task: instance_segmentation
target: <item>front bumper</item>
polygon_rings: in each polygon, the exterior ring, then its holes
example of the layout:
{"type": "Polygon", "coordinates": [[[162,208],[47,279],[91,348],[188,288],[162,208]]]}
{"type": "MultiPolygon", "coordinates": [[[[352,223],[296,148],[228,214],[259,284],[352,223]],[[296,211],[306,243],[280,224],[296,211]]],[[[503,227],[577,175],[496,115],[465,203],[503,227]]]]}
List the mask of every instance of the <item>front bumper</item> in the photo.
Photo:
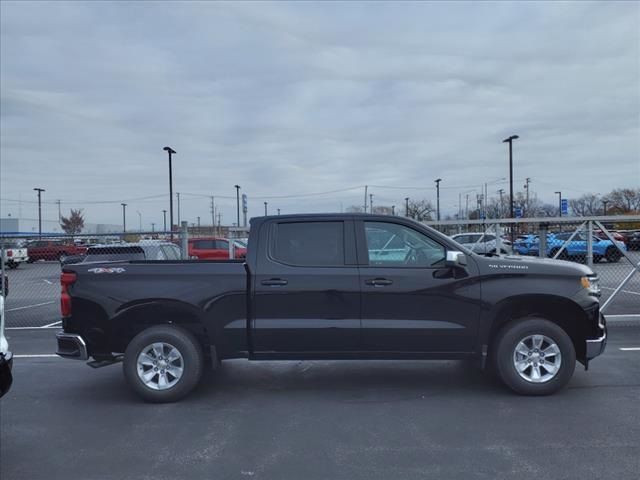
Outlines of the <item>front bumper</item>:
{"type": "Polygon", "coordinates": [[[86,343],[82,336],[75,334],[61,332],[56,333],[57,347],[56,354],[64,358],[67,358],[81,360],[88,360],[89,357],[86,343]]]}
{"type": "Polygon", "coordinates": [[[599,317],[598,327],[600,335],[596,338],[586,340],[586,359],[587,361],[596,357],[602,354],[606,348],[607,336],[606,318],[600,312],[599,317]]]}
{"type": "Polygon", "coordinates": [[[8,392],[12,384],[13,379],[12,374],[13,356],[11,352],[7,352],[4,354],[0,354],[0,397],[1,397],[8,392]]]}

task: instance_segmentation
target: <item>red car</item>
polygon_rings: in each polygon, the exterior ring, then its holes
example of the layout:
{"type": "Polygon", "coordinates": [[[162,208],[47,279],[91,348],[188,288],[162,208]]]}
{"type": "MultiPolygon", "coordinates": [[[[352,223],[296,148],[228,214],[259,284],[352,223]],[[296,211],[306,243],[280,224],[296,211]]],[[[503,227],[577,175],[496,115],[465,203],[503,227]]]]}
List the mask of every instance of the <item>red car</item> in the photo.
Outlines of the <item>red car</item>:
{"type": "MultiPolygon", "coordinates": [[[[627,237],[616,231],[609,230],[609,232],[614,239],[614,240],[624,242],[626,243],[627,237]]],[[[598,238],[607,240],[608,238],[605,233],[601,230],[594,230],[594,233],[598,238]]]]}
{"type": "MultiPolygon", "coordinates": [[[[189,256],[198,258],[199,259],[229,259],[229,239],[211,237],[207,237],[205,238],[195,238],[188,241],[189,256]]],[[[235,258],[246,258],[246,248],[242,248],[238,242],[235,243],[235,258]]]]}
{"type": "Polygon", "coordinates": [[[87,249],[85,246],[79,246],[67,241],[61,240],[37,240],[27,244],[29,263],[39,260],[58,260],[63,257],[75,255],[82,255],[86,253],[87,249]]]}

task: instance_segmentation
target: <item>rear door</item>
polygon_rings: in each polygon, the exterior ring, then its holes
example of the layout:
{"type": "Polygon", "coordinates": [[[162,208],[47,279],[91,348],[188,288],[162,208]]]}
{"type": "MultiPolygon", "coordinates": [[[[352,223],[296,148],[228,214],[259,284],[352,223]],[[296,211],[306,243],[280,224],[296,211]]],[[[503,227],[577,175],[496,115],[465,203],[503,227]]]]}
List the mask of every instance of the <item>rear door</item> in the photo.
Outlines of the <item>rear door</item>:
{"type": "Polygon", "coordinates": [[[355,222],[358,241],[358,257],[360,264],[362,299],[362,343],[365,350],[381,352],[470,352],[474,350],[480,316],[480,287],[475,262],[469,257],[466,269],[448,267],[444,265],[447,247],[416,227],[397,221],[359,221],[355,222]]]}
{"type": "Polygon", "coordinates": [[[306,221],[274,221],[263,225],[259,234],[260,251],[254,283],[253,345],[257,354],[300,352],[310,354],[319,354],[323,352],[354,351],[360,349],[360,285],[355,253],[355,239],[352,221],[341,218],[329,219],[306,221]]]}

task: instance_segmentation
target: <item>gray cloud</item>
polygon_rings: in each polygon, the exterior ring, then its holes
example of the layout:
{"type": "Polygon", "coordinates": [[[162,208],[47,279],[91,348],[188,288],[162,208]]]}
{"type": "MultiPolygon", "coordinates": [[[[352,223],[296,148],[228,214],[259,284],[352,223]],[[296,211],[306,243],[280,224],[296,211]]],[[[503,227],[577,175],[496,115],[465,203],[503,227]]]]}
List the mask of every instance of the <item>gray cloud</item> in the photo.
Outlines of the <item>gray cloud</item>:
{"type": "MultiPolygon", "coordinates": [[[[564,190],[567,196],[640,185],[640,7],[636,2],[422,3],[126,3],[1,2],[0,59],[1,213],[16,212],[17,204],[6,199],[31,199],[33,186],[45,187],[47,200],[63,199],[66,208],[84,206],[91,221],[119,222],[119,200],[165,194],[167,187],[165,143],[176,148],[175,190],[183,193],[183,217],[209,219],[206,195],[219,195],[224,220],[235,219],[234,184],[239,183],[250,198],[250,214],[261,215],[263,196],[329,191],[367,184],[424,187],[425,191],[372,188],[376,201],[401,205],[405,196],[434,198],[433,178],[442,178],[442,210],[453,212],[460,193],[507,175],[507,155],[501,139],[514,132],[522,136],[516,145],[516,180],[531,176],[537,196],[552,203],[554,190],[564,190]],[[104,199],[117,201],[109,205],[82,203],[104,199]]],[[[270,205],[285,212],[334,210],[364,201],[362,189],[295,199],[269,199],[270,205]]],[[[141,210],[146,222],[159,222],[167,201],[161,198],[130,202],[132,211],[141,210]]],[[[48,204],[45,214],[55,219],[55,207],[48,204]]],[[[25,214],[35,207],[24,203],[25,214]]]]}

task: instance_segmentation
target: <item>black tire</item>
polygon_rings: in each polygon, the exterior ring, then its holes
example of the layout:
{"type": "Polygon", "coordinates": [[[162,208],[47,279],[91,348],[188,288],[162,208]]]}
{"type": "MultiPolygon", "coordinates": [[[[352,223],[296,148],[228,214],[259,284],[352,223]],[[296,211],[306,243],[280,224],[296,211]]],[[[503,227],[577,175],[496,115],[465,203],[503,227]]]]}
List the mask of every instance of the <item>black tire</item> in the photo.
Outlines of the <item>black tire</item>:
{"type": "Polygon", "coordinates": [[[15,262],[9,262],[5,265],[10,269],[17,269],[19,264],[15,262]]]}
{"type": "Polygon", "coordinates": [[[595,255],[594,253],[593,257],[593,261],[594,263],[598,263],[602,261],[603,257],[599,255],[595,255]]]}
{"type": "MultiPolygon", "coordinates": [[[[566,249],[563,249],[557,259],[566,260],[570,259],[567,252],[566,249]]],[[[554,258],[556,254],[559,250],[559,248],[554,248],[556,249],[552,249],[549,255],[550,258],[554,258]]]]}
{"type": "Polygon", "coordinates": [[[608,247],[605,254],[605,257],[609,263],[618,263],[622,256],[622,254],[618,248],[614,247],[608,247]]]}
{"type": "Polygon", "coordinates": [[[189,332],[173,325],[158,325],[146,329],[133,338],[126,349],[123,364],[123,370],[127,383],[134,392],[147,402],[158,403],[166,403],[178,401],[190,393],[196,386],[200,380],[204,369],[204,357],[201,346],[194,336],[189,332]],[[155,390],[146,385],[139,376],[137,363],[138,357],[146,347],[157,342],[163,342],[172,346],[179,351],[183,361],[183,372],[176,384],[164,390],[155,390]]]}
{"type": "Polygon", "coordinates": [[[572,376],[575,369],[576,356],[573,342],[566,332],[558,325],[548,320],[537,317],[529,317],[511,322],[501,329],[494,342],[493,359],[497,374],[504,384],[518,394],[532,396],[553,394],[567,385],[572,376]],[[514,363],[515,349],[522,340],[533,335],[542,335],[552,340],[557,346],[560,352],[561,359],[558,371],[550,380],[539,383],[534,383],[523,378],[517,371],[514,363]]]}

